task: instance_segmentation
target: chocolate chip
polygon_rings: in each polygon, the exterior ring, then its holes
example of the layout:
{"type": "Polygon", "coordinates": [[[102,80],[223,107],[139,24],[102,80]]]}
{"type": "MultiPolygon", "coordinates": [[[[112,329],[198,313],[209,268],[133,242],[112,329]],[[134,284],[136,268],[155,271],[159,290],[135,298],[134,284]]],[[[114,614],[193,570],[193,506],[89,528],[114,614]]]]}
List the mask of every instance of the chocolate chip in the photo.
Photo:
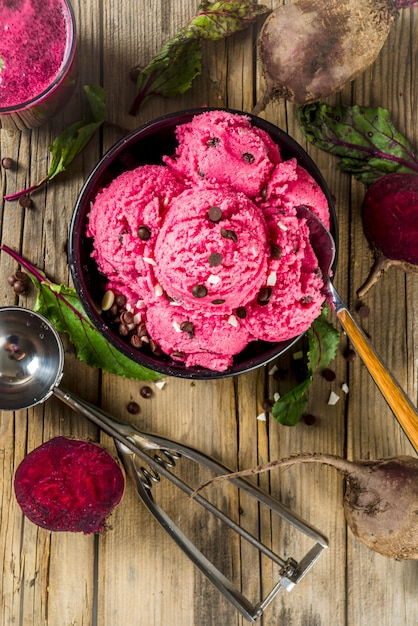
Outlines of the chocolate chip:
{"type": "Polygon", "coordinates": [[[263,187],[260,192],[261,199],[264,200],[266,199],[267,195],[267,188],[265,187],[263,187]]]}
{"type": "Polygon", "coordinates": [[[3,157],[1,161],[1,164],[4,169],[11,169],[13,166],[13,160],[9,157],[3,157]]]}
{"type": "Polygon", "coordinates": [[[219,222],[222,218],[223,214],[221,208],[217,206],[213,206],[209,208],[207,215],[209,220],[215,223],[219,222]]]}
{"type": "Polygon", "coordinates": [[[258,298],[257,296],[257,301],[259,305],[266,305],[270,299],[272,294],[272,290],[271,287],[262,287],[259,291],[258,298]]]}
{"type": "Polygon", "coordinates": [[[160,347],[150,336],[149,341],[150,347],[152,352],[157,356],[159,356],[163,353],[160,347]]]}
{"type": "Polygon", "coordinates": [[[280,259],[282,255],[282,251],[281,247],[277,244],[272,244],[270,248],[270,254],[271,258],[276,259],[280,259]]]}
{"type": "Polygon", "coordinates": [[[216,299],[212,301],[212,304],[219,305],[225,303],[225,300],[223,299],[216,299]]]}
{"type": "Polygon", "coordinates": [[[27,286],[22,281],[18,280],[16,280],[13,285],[13,289],[16,294],[22,294],[26,293],[27,286]]]}
{"type": "Polygon", "coordinates": [[[120,319],[121,323],[126,325],[128,326],[133,323],[134,319],[134,316],[132,312],[130,311],[125,311],[121,314],[120,319]]]}
{"type": "Polygon", "coordinates": [[[138,403],[133,401],[132,401],[127,404],[127,411],[131,414],[137,414],[140,412],[140,408],[138,403]]]}
{"type": "Polygon", "coordinates": [[[207,146],[210,147],[214,147],[219,144],[220,140],[219,138],[215,137],[214,138],[210,138],[206,143],[207,146]]]}
{"type": "Polygon", "coordinates": [[[135,348],[140,348],[142,345],[142,341],[140,337],[136,334],[133,334],[130,339],[130,341],[131,345],[135,348]]]}
{"type": "Polygon", "coordinates": [[[122,308],[126,303],[126,297],[122,294],[118,294],[115,299],[115,303],[116,303],[118,307],[122,308]]]}
{"type": "Polygon", "coordinates": [[[147,386],[143,386],[140,390],[140,395],[144,398],[148,398],[152,397],[153,393],[151,387],[147,386]]]}
{"type": "Polygon", "coordinates": [[[144,225],[143,225],[138,228],[138,229],[137,233],[140,240],[145,241],[149,240],[151,236],[151,230],[148,226],[144,225]]]}
{"type": "Polygon", "coordinates": [[[316,420],[315,416],[311,414],[307,414],[303,416],[303,420],[305,424],[309,426],[314,424],[316,420]]]}
{"type": "Polygon", "coordinates": [[[309,295],[305,295],[307,296],[303,296],[300,300],[300,304],[305,305],[307,305],[311,303],[313,299],[313,297],[309,295]]]}
{"type": "Polygon", "coordinates": [[[265,412],[269,412],[272,410],[274,403],[275,402],[271,399],[265,399],[262,405],[262,407],[265,412]]]}
{"type": "Polygon", "coordinates": [[[324,368],[321,373],[324,379],[330,382],[334,381],[336,379],[336,375],[334,371],[328,368],[324,368]]]}
{"type": "Polygon", "coordinates": [[[210,265],[213,267],[219,266],[222,262],[222,255],[219,253],[215,252],[210,254],[208,260],[210,265]]]}
{"type": "Polygon", "coordinates": [[[247,311],[245,307],[243,306],[241,306],[236,309],[236,316],[241,319],[245,319],[247,316],[247,311]]]}
{"type": "Polygon", "coordinates": [[[180,324],[180,330],[187,333],[189,335],[189,339],[194,337],[194,326],[192,322],[188,321],[185,321],[180,324]]]}
{"type": "Polygon", "coordinates": [[[28,195],[24,195],[19,198],[19,205],[24,208],[31,208],[33,204],[33,203],[31,199],[28,195]]]}
{"type": "Polygon", "coordinates": [[[251,164],[255,161],[255,158],[253,154],[247,152],[242,155],[242,156],[244,160],[251,164]]]}
{"type": "Polygon", "coordinates": [[[122,323],[121,323],[118,330],[120,335],[125,337],[128,336],[129,332],[129,329],[127,325],[122,323]]]}
{"type": "Polygon", "coordinates": [[[175,351],[171,353],[171,355],[172,357],[184,360],[186,357],[184,353],[180,351],[175,351]]]}
{"type": "Polygon", "coordinates": [[[351,362],[355,360],[357,356],[355,351],[352,349],[350,348],[346,350],[343,355],[345,359],[349,362],[351,362]]]}
{"type": "Polygon", "coordinates": [[[238,241],[238,239],[237,234],[233,231],[229,229],[221,228],[221,236],[226,239],[229,239],[235,242],[236,244],[238,241]]]}
{"type": "Polygon", "coordinates": [[[196,285],[192,287],[192,295],[197,298],[202,298],[206,296],[208,292],[206,287],[203,285],[196,285]]]}
{"type": "Polygon", "coordinates": [[[361,305],[357,308],[357,312],[360,318],[367,318],[370,314],[370,308],[366,305],[361,305]]]}

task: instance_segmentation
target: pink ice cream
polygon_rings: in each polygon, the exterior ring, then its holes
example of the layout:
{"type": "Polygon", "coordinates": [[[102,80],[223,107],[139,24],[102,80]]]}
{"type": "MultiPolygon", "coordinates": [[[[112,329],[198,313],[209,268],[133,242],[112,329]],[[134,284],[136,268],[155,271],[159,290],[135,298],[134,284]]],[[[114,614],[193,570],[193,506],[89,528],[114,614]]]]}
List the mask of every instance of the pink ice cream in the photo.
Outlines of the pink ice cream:
{"type": "Polygon", "coordinates": [[[100,270],[108,278],[108,290],[124,296],[123,306],[108,313],[135,347],[148,344],[153,351],[159,350],[189,366],[199,366],[223,372],[232,364],[234,356],[255,340],[278,342],[293,338],[306,331],[320,313],[324,298],[322,293],[323,281],[309,239],[309,233],[305,223],[296,217],[296,206],[306,205],[329,226],[329,209],[327,199],[317,183],[294,159],[283,161],[278,148],[266,133],[252,126],[248,117],[223,111],[206,111],[177,129],[178,147],[173,158],[164,157],[165,165],[146,165],[120,175],[98,194],[89,214],[88,235],[94,239],[94,257],[100,270]]]}
{"type": "Polygon", "coordinates": [[[257,196],[268,180],[275,164],[281,161],[279,149],[266,132],[253,126],[247,116],[233,115],[222,110],[205,112],[193,119],[190,123],[181,125],[177,130],[178,148],[173,158],[165,157],[165,162],[177,173],[193,182],[220,183],[229,185],[251,197],[257,196]]]}

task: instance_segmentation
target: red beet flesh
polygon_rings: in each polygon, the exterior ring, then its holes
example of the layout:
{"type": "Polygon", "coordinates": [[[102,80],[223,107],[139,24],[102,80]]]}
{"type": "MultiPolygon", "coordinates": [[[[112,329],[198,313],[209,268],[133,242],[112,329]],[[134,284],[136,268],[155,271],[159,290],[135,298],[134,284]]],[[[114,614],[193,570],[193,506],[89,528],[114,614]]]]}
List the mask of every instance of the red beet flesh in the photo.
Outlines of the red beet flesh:
{"type": "Polygon", "coordinates": [[[16,469],[14,484],[16,498],[25,516],[38,526],[53,531],[82,532],[86,534],[103,531],[106,519],[122,498],[125,482],[123,473],[118,464],[109,453],[98,445],[64,437],[56,437],[38,447],[26,456],[16,469]]]}
{"type": "Polygon", "coordinates": [[[379,178],[366,192],[362,208],[362,217],[364,233],[374,247],[383,253],[388,259],[408,262],[414,265],[418,265],[418,174],[396,173],[379,178]]]}
{"type": "Polygon", "coordinates": [[[410,173],[394,173],[383,176],[370,186],[365,195],[362,207],[362,223],[364,233],[374,253],[375,261],[365,282],[357,291],[358,297],[363,297],[389,267],[393,266],[407,272],[418,273],[418,174],[410,173]]]}

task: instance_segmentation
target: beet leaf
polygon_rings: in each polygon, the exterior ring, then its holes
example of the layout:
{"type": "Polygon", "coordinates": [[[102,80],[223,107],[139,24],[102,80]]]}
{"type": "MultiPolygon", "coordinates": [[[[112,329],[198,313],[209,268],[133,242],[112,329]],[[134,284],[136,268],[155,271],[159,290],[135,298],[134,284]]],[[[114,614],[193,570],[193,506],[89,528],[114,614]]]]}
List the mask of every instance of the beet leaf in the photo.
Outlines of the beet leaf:
{"type": "Polygon", "coordinates": [[[410,143],[395,127],[388,110],[380,107],[346,106],[330,106],[323,103],[315,103],[301,107],[298,111],[299,123],[308,140],[317,147],[340,158],[338,169],[353,175],[359,181],[368,186],[384,175],[393,172],[418,172],[418,157],[410,143]]]}
{"type": "Polygon", "coordinates": [[[113,374],[128,378],[144,380],[158,380],[161,376],[152,370],[139,365],[116,350],[98,331],[86,316],[79,299],[74,289],[66,286],[53,283],[36,268],[7,246],[3,246],[0,248],[14,258],[28,273],[38,292],[34,307],[34,311],[44,315],[51,323],[57,331],[66,333],[74,347],[77,358],[91,366],[98,368],[113,374]]]}
{"type": "Polygon", "coordinates": [[[58,174],[64,171],[77,155],[81,153],[92,137],[105,121],[105,93],[102,87],[97,85],[93,86],[84,86],[84,91],[88,101],[90,109],[83,119],[67,127],[53,142],[49,149],[53,156],[48,172],[44,178],[35,184],[27,188],[16,193],[4,196],[4,200],[15,200],[36,190],[51,180],[58,174]]]}
{"type": "Polygon", "coordinates": [[[281,397],[272,407],[272,415],[279,423],[289,426],[293,426],[298,423],[305,409],[308,399],[307,393],[313,381],[313,376],[316,370],[325,368],[335,357],[339,342],[339,334],[335,327],[327,321],[327,307],[324,305],[321,315],[316,319],[308,330],[306,335],[308,342],[308,348],[305,357],[307,374],[304,380],[281,397]]]}
{"type": "Polygon", "coordinates": [[[259,16],[268,12],[267,7],[255,3],[251,0],[236,0],[232,1],[222,0],[212,3],[205,0],[200,3],[196,13],[184,28],[179,30],[171,40],[167,41],[147,66],[140,71],[137,78],[137,95],[130,109],[130,114],[135,115],[143,104],[153,95],[158,95],[169,98],[185,93],[192,85],[193,80],[201,73],[201,39],[217,40],[224,38],[246,28],[256,20],[259,16]]]}

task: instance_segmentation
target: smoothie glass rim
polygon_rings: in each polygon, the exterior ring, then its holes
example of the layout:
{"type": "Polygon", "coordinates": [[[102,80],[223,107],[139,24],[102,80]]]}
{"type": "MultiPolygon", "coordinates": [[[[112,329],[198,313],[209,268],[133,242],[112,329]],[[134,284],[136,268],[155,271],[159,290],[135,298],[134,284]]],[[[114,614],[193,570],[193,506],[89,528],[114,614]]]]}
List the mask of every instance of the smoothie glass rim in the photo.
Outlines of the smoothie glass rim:
{"type": "Polygon", "coordinates": [[[35,96],[23,102],[7,106],[0,106],[0,115],[22,111],[42,102],[53,93],[63,80],[71,68],[76,54],[77,41],[77,37],[74,11],[71,4],[70,0],[58,0],[62,6],[66,24],[66,44],[64,49],[62,65],[58,73],[50,84],[41,92],[35,96]]]}

